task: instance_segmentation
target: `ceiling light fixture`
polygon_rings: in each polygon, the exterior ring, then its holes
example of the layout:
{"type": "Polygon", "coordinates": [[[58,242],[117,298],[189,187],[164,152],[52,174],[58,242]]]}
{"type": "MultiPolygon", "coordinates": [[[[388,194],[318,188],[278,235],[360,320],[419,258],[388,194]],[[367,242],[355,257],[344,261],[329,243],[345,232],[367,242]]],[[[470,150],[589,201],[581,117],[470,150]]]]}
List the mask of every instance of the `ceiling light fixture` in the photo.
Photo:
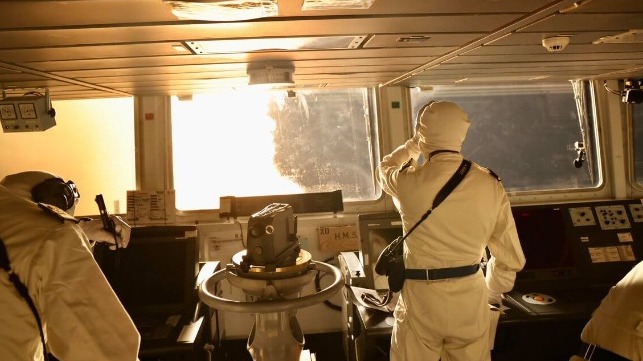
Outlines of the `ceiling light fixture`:
{"type": "Polygon", "coordinates": [[[185,0],[181,1],[169,0],[163,0],[163,3],[167,5],[171,8],[172,13],[180,19],[215,21],[235,21],[277,16],[278,12],[277,0],[185,0]]]}
{"type": "Polygon", "coordinates": [[[629,31],[611,36],[602,37],[592,42],[593,44],[616,43],[626,44],[637,43],[643,43],[643,29],[635,29],[629,31]]]}
{"type": "Polygon", "coordinates": [[[369,9],[375,0],[304,0],[302,6],[301,11],[315,10],[325,10],[358,9],[369,9]]]}
{"type": "Polygon", "coordinates": [[[214,54],[239,53],[265,51],[309,50],[342,49],[354,49],[359,47],[366,40],[366,35],[350,35],[348,36],[297,37],[271,38],[237,39],[239,40],[210,40],[186,41],[185,45],[189,47],[195,54],[214,54]]]}
{"type": "Polygon", "coordinates": [[[276,66],[268,65],[261,67],[254,66],[248,68],[247,73],[249,77],[249,85],[257,85],[266,86],[272,88],[294,86],[293,73],[294,75],[294,67],[290,66],[276,66]]]}

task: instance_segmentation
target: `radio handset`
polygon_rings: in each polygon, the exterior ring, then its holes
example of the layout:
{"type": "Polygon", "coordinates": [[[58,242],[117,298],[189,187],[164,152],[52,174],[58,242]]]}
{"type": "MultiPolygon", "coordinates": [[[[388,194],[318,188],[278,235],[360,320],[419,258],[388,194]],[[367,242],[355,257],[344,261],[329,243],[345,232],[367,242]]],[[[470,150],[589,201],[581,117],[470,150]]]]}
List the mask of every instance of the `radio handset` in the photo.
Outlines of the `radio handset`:
{"type": "Polygon", "coordinates": [[[113,235],[114,239],[115,246],[118,251],[119,247],[120,249],[117,235],[115,222],[110,218],[106,208],[102,194],[100,194],[95,197],[95,200],[98,206],[100,214],[104,229],[109,232],[113,235]]]}

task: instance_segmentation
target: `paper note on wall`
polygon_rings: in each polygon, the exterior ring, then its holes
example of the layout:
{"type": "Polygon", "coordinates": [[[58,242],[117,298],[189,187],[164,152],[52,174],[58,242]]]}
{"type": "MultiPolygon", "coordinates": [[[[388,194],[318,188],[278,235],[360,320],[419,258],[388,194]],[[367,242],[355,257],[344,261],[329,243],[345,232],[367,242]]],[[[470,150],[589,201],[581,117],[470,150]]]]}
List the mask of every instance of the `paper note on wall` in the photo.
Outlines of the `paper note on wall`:
{"type": "Polygon", "coordinates": [[[635,259],[634,253],[632,247],[629,245],[625,245],[623,246],[595,247],[588,248],[592,263],[616,262],[627,261],[634,261],[635,259]]]}
{"type": "Polygon", "coordinates": [[[349,225],[345,226],[323,227],[318,228],[319,240],[319,251],[353,251],[359,249],[359,245],[357,231],[357,227],[354,225],[349,225]]]}
{"type": "Polygon", "coordinates": [[[176,218],[175,211],[175,194],[174,190],[164,190],[159,191],[127,191],[127,222],[133,225],[142,224],[167,224],[174,223],[176,218]]]}
{"type": "Polygon", "coordinates": [[[202,254],[206,261],[217,261],[221,262],[223,268],[227,264],[232,263],[232,257],[239,252],[245,249],[243,230],[239,223],[225,223],[221,224],[207,224],[198,226],[200,236],[200,240],[203,246],[202,254]]]}

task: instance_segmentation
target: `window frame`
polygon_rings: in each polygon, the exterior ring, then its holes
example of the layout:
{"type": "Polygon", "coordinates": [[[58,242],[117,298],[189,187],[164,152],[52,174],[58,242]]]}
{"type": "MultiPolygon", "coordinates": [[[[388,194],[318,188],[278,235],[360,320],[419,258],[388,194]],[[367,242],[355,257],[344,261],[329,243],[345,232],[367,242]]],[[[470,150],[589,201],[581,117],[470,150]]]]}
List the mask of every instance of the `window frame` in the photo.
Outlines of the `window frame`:
{"type": "MultiPolygon", "coordinates": [[[[596,159],[600,178],[599,183],[596,187],[588,188],[551,189],[535,190],[506,191],[512,204],[532,204],[558,202],[578,201],[609,197],[610,195],[610,177],[605,166],[606,153],[604,149],[604,135],[602,129],[605,121],[609,121],[609,117],[605,113],[607,106],[605,98],[605,89],[596,82],[592,81],[587,81],[589,95],[587,100],[590,107],[590,116],[594,119],[593,136],[596,141],[596,159]]],[[[409,129],[413,129],[413,105],[411,101],[411,96],[412,88],[407,88],[407,97],[409,100],[407,104],[407,110],[409,114],[408,125],[409,129]]]]}
{"type": "MultiPolygon", "coordinates": [[[[349,201],[344,201],[344,213],[365,212],[373,212],[386,210],[383,193],[376,180],[375,173],[382,154],[382,117],[386,118],[379,106],[382,98],[381,94],[382,89],[375,87],[355,87],[366,89],[367,105],[370,115],[369,130],[371,146],[369,150],[369,157],[372,163],[371,175],[376,198],[372,199],[349,201]]],[[[141,107],[146,107],[145,102],[157,110],[163,110],[164,116],[164,126],[167,130],[153,130],[152,133],[165,132],[168,136],[164,149],[166,168],[164,172],[164,179],[171,189],[174,189],[173,181],[174,177],[172,138],[172,127],[171,110],[172,97],[164,97],[163,104],[153,104],[155,97],[140,97],[141,107]]],[[[194,220],[214,215],[219,216],[219,208],[185,210],[179,209],[175,207],[175,212],[178,220],[194,220]]],[[[151,172],[146,172],[143,166],[141,173],[158,173],[157,171],[151,172]]],[[[145,118],[142,113],[138,122],[145,118]]],[[[141,141],[141,146],[146,142],[141,141]]],[[[147,128],[150,124],[144,124],[147,128]]],[[[138,139],[148,138],[144,136],[138,139]]],[[[142,154],[142,159],[146,158],[142,154]]]]}
{"type": "MultiPolygon", "coordinates": [[[[632,197],[636,197],[639,198],[643,196],[643,181],[639,182],[636,172],[636,159],[635,148],[636,144],[634,123],[635,121],[635,113],[634,106],[640,107],[641,112],[640,116],[643,121],[643,103],[635,105],[633,104],[623,104],[623,111],[625,115],[628,163],[628,173],[631,186],[631,191],[632,197]]],[[[639,146],[643,147],[643,143],[639,146]]],[[[642,174],[643,170],[641,170],[642,174]]]]}

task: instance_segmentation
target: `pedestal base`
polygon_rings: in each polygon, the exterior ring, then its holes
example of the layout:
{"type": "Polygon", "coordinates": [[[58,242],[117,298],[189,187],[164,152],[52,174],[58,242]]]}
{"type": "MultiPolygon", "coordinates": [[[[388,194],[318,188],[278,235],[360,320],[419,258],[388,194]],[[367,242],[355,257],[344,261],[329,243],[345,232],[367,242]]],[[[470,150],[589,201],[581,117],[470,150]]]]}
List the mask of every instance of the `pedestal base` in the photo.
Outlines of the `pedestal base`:
{"type": "Polygon", "coordinates": [[[300,361],[303,354],[304,337],[298,322],[294,310],[288,312],[255,314],[255,321],[248,342],[248,350],[254,361],[300,361]]]}

